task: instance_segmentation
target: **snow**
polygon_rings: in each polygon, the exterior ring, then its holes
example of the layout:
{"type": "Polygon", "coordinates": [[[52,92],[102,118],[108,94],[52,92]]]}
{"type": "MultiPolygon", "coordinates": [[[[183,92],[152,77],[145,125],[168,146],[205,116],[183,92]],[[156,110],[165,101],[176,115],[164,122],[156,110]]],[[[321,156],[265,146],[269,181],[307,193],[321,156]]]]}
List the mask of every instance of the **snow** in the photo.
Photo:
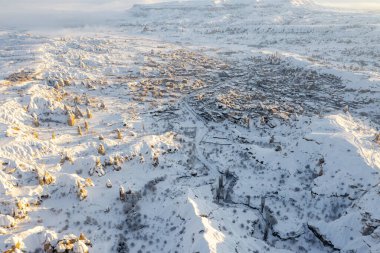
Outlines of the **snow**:
{"type": "Polygon", "coordinates": [[[160,3],[136,6],[115,16],[105,13],[107,21],[97,21],[101,26],[73,21],[73,28],[58,23],[53,30],[36,27],[25,30],[3,26],[0,34],[0,250],[33,252],[148,252],[378,252],[380,241],[380,145],[375,138],[380,129],[380,68],[377,59],[380,54],[379,14],[329,9],[305,0],[268,0],[254,1],[233,0],[160,3]]]}
{"type": "Polygon", "coordinates": [[[0,226],[4,228],[14,227],[13,226],[15,225],[15,221],[14,218],[8,215],[0,215],[0,226]]]}

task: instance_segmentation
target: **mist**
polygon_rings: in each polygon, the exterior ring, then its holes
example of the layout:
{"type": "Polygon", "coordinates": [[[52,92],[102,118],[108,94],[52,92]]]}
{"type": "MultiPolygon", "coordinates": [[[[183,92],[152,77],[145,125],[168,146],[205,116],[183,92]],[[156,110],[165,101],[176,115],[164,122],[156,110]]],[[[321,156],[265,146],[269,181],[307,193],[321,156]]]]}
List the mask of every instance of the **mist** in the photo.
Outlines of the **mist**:
{"type": "Polygon", "coordinates": [[[376,10],[380,10],[380,1],[378,0],[365,0],[361,1],[353,0],[337,0],[333,1],[329,0],[314,0],[316,3],[324,6],[331,7],[346,9],[355,10],[371,10],[375,11],[376,10]]]}
{"type": "Polygon", "coordinates": [[[174,1],[172,0],[127,0],[123,1],[89,0],[69,0],[65,1],[61,0],[16,0],[12,1],[6,0],[0,0],[0,28],[11,28],[20,29],[41,28],[74,27],[92,25],[105,25],[110,20],[121,18],[124,12],[136,4],[151,4],[161,2],[174,1]]]}
{"type": "MultiPolygon", "coordinates": [[[[20,29],[41,28],[74,27],[90,25],[106,25],[108,21],[122,18],[125,12],[135,4],[152,4],[154,3],[176,1],[174,0],[80,0],[12,0],[0,0],[0,28],[13,28],[20,29]]],[[[330,7],[336,7],[346,9],[375,10],[380,8],[380,4],[378,0],[353,1],[354,0],[337,0],[333,2],[326,0],[314,0],[315,3],[330,7]]],[[[177,2],[185,1],[187,0],[177,0],[177,2]]],[[[202,0],[205,1],[213,1],[211,0],[202,0]]]]}

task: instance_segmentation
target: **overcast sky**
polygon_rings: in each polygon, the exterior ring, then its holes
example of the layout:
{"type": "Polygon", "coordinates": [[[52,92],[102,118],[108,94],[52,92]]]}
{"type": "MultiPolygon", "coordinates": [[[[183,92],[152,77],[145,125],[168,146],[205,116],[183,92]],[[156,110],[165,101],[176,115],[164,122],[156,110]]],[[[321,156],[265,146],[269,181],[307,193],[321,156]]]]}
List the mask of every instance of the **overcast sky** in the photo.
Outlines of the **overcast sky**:
{"type": "MultiPolygon", "coordinates": [[[[172,0],[0,0],[0,13],[12,11],[29,10],[60,10],[65,11],[80,10],[84,11],[105,10],[125,9],[130,8],[133,4],[140,3],[151,3],[169,1],[174,1],[172,0]]],[[[314,0],[315,2],[328,5],[339,5],[352,8],[371,8],[375,6],[380,7],[380,0],[314,0]]]]}
{"type": "MultiPolygon", "coordinates": [[[[162,2],[173,1],[173,0],[0,0],[0,27],[16,27],[20,28],[56,26],[89,25],[97,24],[102,25],[109,17],[116,18],[124,11],[129,8],[138,3],[142,4],[162,2]],[[119,13],[118,15],[115,11],[119,13]]],[[[341,7],[357,9],[368,9],[372,10],[376,9],[380,10],[380,0],[314,0],[315,2],[336,7],[341,7]]],[[[226,2],[239,0],[223,0],[226,2]]],[[[212,0],[197,0],[200,1],[214,1],[212,0]]],[[[185,0],[175,0],[177,1],[187,1],[185,0]]]]}
{"type": "Polygon", "coordinates": [[[111,10],[113,10],[121,8],[125,9],[130,8],[133,4],[140,3],[150,3],[163,2],[163,0],[0,0],[0,12],[6,11],[25,10],[41,10],[78,11],[111,10]]]}
{"type": "Polygon", "coordinates": [[[122,12],[130,8],[135,4],[144,4],[162,2],[164,0],[0,0],[0,29],[4,27],[27,28],[48,28],[65,26],[102,25],[110,18],[115,18],[120,17],[122,12]]]}

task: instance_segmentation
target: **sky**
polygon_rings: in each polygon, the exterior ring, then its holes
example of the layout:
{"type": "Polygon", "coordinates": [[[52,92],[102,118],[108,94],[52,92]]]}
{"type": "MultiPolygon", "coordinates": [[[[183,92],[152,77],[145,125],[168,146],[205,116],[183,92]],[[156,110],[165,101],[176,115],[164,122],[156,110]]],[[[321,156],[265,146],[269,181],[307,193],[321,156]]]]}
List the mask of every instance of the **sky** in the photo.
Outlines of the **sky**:
{"type": "MultiPolygon", "coordinates": [[[[80,10],[93,11],[104,10],[127,9],[137,3],[154,3],[168,1],[174,1],[172,0],[0,0],[0,14],[3,13],[12,11],[43,10],[67,11],[80,10]]],[[[380,8],[380,0],[313,0],[317,3],[330,6],[336,6],[357,9],[363,9],[376,7],[380,8]]]]}
{"type": "Polygon", "coordinates": [[[164,0],[0,0],[0,29],[3,27],[7,28],[11,27],[18,28],[48,28],[77,26],[92,25],[103,25],[110,17],[115,18],[120,17],[124,11],[130,8],[135,4],[145,4],[161,2],[164,0]]]}
{"type": "MultiPolygon", "coordinates": [[[[35,27],[68,26],[103,24],[110,17],[116,18],[122,15],[122,12],[130,8],[135,4],[145,4],[171,1],[175,0],[0,0],[0,27],[22,27],[24,28],[35,27]]],[[[316,3],[329,6],[352,9],[359,9],[380,10],[380,0],[314,0],[316,3]]],[[[226,2],[239,0],[223,0],[226,2]]],[[[187,1],[185,0],[176,0],[179,1],[187,1]]]]}
{"type": "Polygon", "coordinates": [[[0,12],[8,11],[35,10],[43,10],[66,11],[87,11],[114,10],[122,8],[123,9],[127,9],[131,7],[135,4],[145,4],[161,2],[168,1],[174,1],[172,0],[0,0],[0,12]]]}

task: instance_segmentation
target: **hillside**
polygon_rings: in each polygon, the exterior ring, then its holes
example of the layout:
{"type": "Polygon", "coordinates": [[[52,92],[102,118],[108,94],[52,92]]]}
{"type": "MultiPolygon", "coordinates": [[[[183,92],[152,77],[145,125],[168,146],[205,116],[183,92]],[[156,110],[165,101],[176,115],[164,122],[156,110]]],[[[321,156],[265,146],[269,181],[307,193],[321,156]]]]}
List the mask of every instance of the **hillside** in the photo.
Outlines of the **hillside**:
{"type": "Polygon", "coordinates": [[[267,252],[380,252],[380,135],[380,43],[380,14],[330,10],[305,0],[275,0],[249,1],[236,0],[221,2],[198,1],[136,5],[121,16],[109,17],[107,23],[100,25],[62,27],[53,31],[2,29],[0,35],[0,249],[6,252],[220,252],[224,253],[267,252]]]}

